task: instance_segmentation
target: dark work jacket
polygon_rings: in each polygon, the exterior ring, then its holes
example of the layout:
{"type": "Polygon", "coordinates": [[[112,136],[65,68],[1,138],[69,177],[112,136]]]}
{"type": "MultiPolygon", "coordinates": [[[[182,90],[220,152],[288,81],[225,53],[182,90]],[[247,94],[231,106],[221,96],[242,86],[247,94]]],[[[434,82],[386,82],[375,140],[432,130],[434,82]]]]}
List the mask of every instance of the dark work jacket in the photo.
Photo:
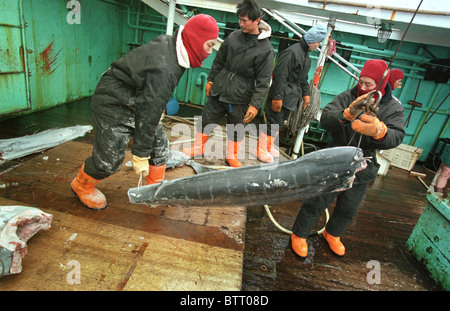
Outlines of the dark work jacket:
{"type": "MultiPolygon", "coordinates": [[[[367,168],[357,173],[355,183],[368,182],[376,178],[379,167],[376,157],[376,150],[384,150],[394,148],[401,144],[405,135],[404,124],[404,109],[400,102],[391,95],[391,89],[389,84],[387,84],[384,95],[379,105],[379,111],[375,114],[379,120],[385,123],[388,129],[384,140],[380,142],[375,140],[371,137],[363,135],[361,140],[360,147],[363,151],[365,157],[373,157],[367,163],[367,168]]],[[[321,117],[321,126],[331,134],[332,138],[331,147],[336,146],[347,146],[354,133],[355,133],[351,127],[351,122],[346,122],[342,124],[339,119],[344,110],[357,98],[357,85],[352,89],[344,92],[336,96],[333,101],[324,107],[321,117]]],[[[362,134],[356,133],[349,146],[358,146],[358,142],[362,134]]]]}
{"type": "MultiPolygon", "coordinates": [[[[212,81],[211,96],[220,96],[218,100],[232,104],[249,104],[259,109],[262,105],[265,99],[270,83],[273,68],[275,53],[269,39],[271,32],[269,25],[269,30],[260,28],[261,32],[257,39],[244,44],[245,40],[243,31],[240,29],[233,32],[226,38],[218,51],[209,74],[208,81],[212,81]]],[[[266,25],[262,20],[261,25],[266,25]]]]}
{"type": "Polygon", "coordinates": [[[289,110],[296,110],[300,99],[304,96],[310,95],[310,91],[308,81],[308,75],[311,65],[311,61],[308,54],[309,46],[302,38],[299,42],[292,45],[280,53],[277,60],[273,74],[273,81],[269,93],[269,100],[276,99],[283,99],[283,107],[289,110]]]}
{"type": "Polygon", "coordinates": [[[185,68],[178,64],[176,49],[176,42],[177,34],[158,36],[148,43],[133,50],[116,61],[112,63],[111,67],[102,77],[96,89],[92,99],[92,106],[95,113],[104,122],[134,128],[134,136],[132,150],[132,154],[142,157],[150,156],[152,145],[155,138],[156,129],[162,114],[170,97],[184,72],[185,68]]]}

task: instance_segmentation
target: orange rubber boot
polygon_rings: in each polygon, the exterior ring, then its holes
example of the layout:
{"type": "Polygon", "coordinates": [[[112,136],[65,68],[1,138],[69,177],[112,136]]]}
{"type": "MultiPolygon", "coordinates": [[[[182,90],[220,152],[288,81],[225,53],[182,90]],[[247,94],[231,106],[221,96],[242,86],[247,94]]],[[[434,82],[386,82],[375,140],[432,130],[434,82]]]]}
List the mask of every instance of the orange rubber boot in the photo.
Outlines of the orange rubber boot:
{"type": "Polygon", "coordinates": [[[71,183],[71,187],[74,192],[79,198],[82,203],[87,207],[91,209],[98,210],[104,209],[107,205],[106,201],[106,197],[97,189],[95,187],[99,182],[101,180],[97,180],[88,175],[84,172],[84,168],[85,164],[83,164],[77,175],[71,183]]]}
{"type": "Polygon", "coordinates": [[[280,157],[280,153],[278,149],[275,146],[275,141],[278,135],[278,132],[276,132],[275,136],[269,136],[269,137],[271,140],[270,144],[270,148],[268,148],[269,153],[274,157],[272,158],[278,158],[280,157]]]}
{"type": "Polygon", "coordinates": [[[259,136],[258,143],[256,148],[254,152],[259,160],[266,163],[272,163],[273,161],[273,156],[268,152],[271,148],[272,141],[272,137],[271,136],[267,136],[265,133],[261,132],[259,136]]]}
{"type": "Polygon", "coordinates": [[[340,256],[344,256],[345,252],[345,247],[340,240],[340,237],[335,237],[330,234],[325,230],[324,230],[322,234],[325,239],[328,243],[331,250],[336,254],[340,256]]]}
{"type": "Polygon", "coordinates": [[[196,137],[194,143],[191,147],[185,148],[181,151],[190,157],[192,158],[196,156],[203,155],[204,151],[204,146],[209,138],[209,135],[205,135],[200,132],[196,132],[196,137]]]}
{"type": "Polygon", "coordinates": [[[242,167],[242,166],[241,162],[237,160],[237,156],[241,142],[238,142],[232,141],[228,139],[227,146],[226,162],[232,167],[242,167]]]}
{"type": "Polygon", "coordinates": [[[166,165],[167,164],[162,164],[164,165],[157,166],[149,165],[149,173],[146,177],[146,183],[147,185],[159,183],[164,180],[166,165]]]}
{"type": "Polygon", "coordinates": [[[296,254],[300,256],[301,257],[307,257],[308,249],[307,243],[305,238],[303,238],[296,236],[293,232],[291,235],[291,242],[292,248],[296,254]]]}

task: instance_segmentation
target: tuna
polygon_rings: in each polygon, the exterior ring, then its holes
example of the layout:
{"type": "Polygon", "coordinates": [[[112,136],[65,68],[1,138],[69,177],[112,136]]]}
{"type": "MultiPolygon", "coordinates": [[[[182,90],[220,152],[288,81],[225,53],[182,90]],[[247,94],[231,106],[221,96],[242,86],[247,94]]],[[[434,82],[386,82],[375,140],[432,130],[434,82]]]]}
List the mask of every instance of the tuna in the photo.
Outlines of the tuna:
{"type": "Polygon", "coordinates": [[[40,230],[48,230],[51,226],[53,215],[44,212],[36,208],[24,206],[0,206],[0,277],[3,275],[16,274],[22,272],[22,260],[27,253],[27,241],[40,230]]]}
{"type": "Polygon", "coordinates": [[[311,197],[324,193],[347,190],[351,188],[356,172],[366,168],[367,164],[361,149],[354,147],[334,147],[312,152],[297,159],[283,162],[249,166],[208,172],[145,186],[129,189],[128,194],[130,203],[147,204],[152,207],[161,206],[205,206],[209,207],[230,206],[248,206],[270,204],[277,204],[311,197]]]}

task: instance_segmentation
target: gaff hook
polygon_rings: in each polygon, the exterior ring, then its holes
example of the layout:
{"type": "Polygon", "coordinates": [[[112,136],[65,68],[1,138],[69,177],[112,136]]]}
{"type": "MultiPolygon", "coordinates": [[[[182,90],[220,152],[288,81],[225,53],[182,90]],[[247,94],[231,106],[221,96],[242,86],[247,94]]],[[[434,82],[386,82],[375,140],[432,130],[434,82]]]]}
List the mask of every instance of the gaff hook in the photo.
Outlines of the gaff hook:
{"type": "Polygon", "coordinates": [[[366,112],[368,113],[372,112],[374,113],[378,112],[379,108],[380,107],[378,107],[382,97],[381,91],[377,90],[374,90],[368,93],[370,94],[366,97],[365,102],[366,112]],[[379,96],[375,99],[374,100],[374,96],[375,94],[379,96]]]}

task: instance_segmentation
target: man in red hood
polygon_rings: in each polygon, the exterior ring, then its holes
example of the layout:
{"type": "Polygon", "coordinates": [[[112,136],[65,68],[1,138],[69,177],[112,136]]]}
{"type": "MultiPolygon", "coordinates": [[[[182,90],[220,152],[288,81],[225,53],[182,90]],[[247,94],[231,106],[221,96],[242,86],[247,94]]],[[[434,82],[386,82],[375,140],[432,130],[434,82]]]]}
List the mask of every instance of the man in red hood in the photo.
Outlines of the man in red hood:
{"type": "Polygon", "coordinates": [[[404,127],[404,109],[399,101],[391,95],[391,88],[388,83],[388,75],[384,75],[388,67],[385,61],[374,59],[366,62],[361,71],[358,85],[336,96],[333,101],[324,107],[321,117],[321,126],[331,134],[332,140],[329,147],[346,146],[356,146],[362,149],[365,157],[371,157],[367,164],[367,168],[357,173],[351,189],[344,191],[321,195],[307,200],[303,204],[292,229],[291,241],[294,252],[302,257],[306,257],[308,252],[306,238],[326,208],[336,199],[336,205],[323,233],[323,236],[334,253],[340,256],[345,255],[345,248],[340,239],[347,227],[354,217],[363,199],[370,181],[376,178],[379,166],[377,162],[376,151],[394,148],[401,143],[405,134],[404,127]],[[377,90],[378,86],[382,96],[376,114],[366,111],[365,100],[371,91],[377,90]]]}
{"type": "Polygon", "coordinates": [[[92,156],[85,160],[71,184],[72,190],[86,207],[96,210],[104,209],[107,205],[105,196],[95,187],[102,180],[120,170],[130,138],[133,137],[133,144],[131,150],[133,156],[132,161],[133,168],[137,174],[145,177],[147,184],[161,182],[164,178],[165,168],[170,155],[167,138],[160,122],[161,116],[175,88],[186,69],[190,67],[200,67],[203,61],[212,51],[218,37],[218,27],[215,19],[208,15],[200,14],[193,17],[173,35],[164,35],[156,37],[148,43],[133,50],[111,64],[111,66],[102,76],[91,99],[91,103],[94,113],[95,129],[92,156]]]}
{"type": "Polygon", "coordinates": [[[394,90],[402,87],[402,80],[404,77],[404,73],[399,69],[398,69],[395,68],[390,70],[389,80],[389,84],[391,85],[392,90],[394,90]]]}

